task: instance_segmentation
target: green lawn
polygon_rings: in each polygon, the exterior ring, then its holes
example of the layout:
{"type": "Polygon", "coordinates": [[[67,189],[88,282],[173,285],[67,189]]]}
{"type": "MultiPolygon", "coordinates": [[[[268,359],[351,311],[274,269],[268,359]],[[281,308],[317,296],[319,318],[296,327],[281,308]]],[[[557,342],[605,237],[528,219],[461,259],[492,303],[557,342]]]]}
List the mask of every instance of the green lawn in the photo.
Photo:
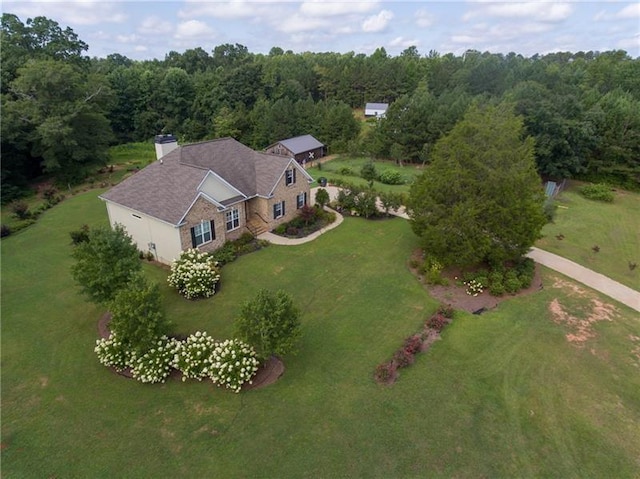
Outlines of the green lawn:
{"type": "Polygon", "coordinates": [[[626,191],[616,191],[614,203],[605,203],[586,199],[573,189],[562,193],[557,203],[559,205],[554,223],[546,225],[543,230],[544,238],[538,241],[536,245],[541,248],[563,256],[640,291],[640,194],[626,191]],[[639,264],[634,270],[629,269],[628,262],[639,264]],[[592,248],[597,245],[601,249],[596,253],[592,248]],[[558,235],[564,235],[564,239],[557,239],[558,235]]]}
{"type": "MultiPolygon", "coordinates": [[[[349,182],[358,185],[367,186],[367,181],[360,177],[360,171],[363,165],[371,160],[371,158],[342,156],[342,155],[321,165],[321,170],[316,166],[306,170],[315,180],[321,177],[325,177],[330,180],[335,179],[349,182]],[[351,174],[344,174],[340,171],[346,168],[351,168],[351,174]]],[[[387,185],[377,181],[374,182],[374,188],[379,191],[391,191],[408,193],[410,183],[424,171],[421,165],[406,164],[405,166],[401,166],[392,161],[380,160],[375,160],[374,163],[378,174],[388,170],[397,171],[402,175],[406,182],[404,185],[387,185]]]]}
{"type": "Polygon", "coordinates": [[[298,356],[285,357],[286,372],[276,385],[236,395],[206,383],[172,381],[164,385],[144,385],[121,377],[100,366],[93,352],[97,321],[103,311],[79,297],[69,273],[69,231],[82,224],[107,224],[106,213],[94,190],[70,199],[46,212],[35,226],[2,241],[2,471],[5,478],[58,477],[333,477],[637,477],[640,473],[640,361],[638,355],[640,328],[636,315],[621,306],[614,320],[594,325],[597,335],[581,348],[566,342],[567,327],[551,321],[548,304],[557,297],[577,316],[586,316],[588,300],[576,301],[572,293],[553,287],[554,274],[545,270],[545,289],[531,296],[512,300],[479,317],[461,313],[436,344],[390,387],[376,386],[371,377],[376,364],[389,358],[404,337],[415,331],[437,305],[407,270],[406,261],[417,242],[406,222],[400,219],[373,222],[348,217],[340,227],[309,244],[295,247],[271,246],[224,267],[221,293],[206,301],[188,302],[164,286],[166,271],[148,264],[144,268],[151,277],[163,282],[167,309],[179,333],[204,329],[219,339],[230,337],[239,305],[261,287],[286,289],[303,311],[303,338],[298,356]]]}

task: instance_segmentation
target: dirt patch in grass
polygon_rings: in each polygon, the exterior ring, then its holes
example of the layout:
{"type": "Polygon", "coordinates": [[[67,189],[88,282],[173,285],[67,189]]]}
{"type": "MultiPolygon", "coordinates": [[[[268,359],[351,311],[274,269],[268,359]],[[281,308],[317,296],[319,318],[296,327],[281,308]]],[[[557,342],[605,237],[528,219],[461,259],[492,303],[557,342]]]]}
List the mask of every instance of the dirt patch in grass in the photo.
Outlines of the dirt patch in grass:
{"type": "Polygon", "coordinates": [[[567,327],[568,331],[565,335],[567,341],[581,346],[589,340],[596,337],[596,333],[594,327],[595,324],[602,321],[613,321],[617,316],[618,311],[613,305],[605,303],[594,297],[590,292],[576,284],[559,278],[554,279],[553,287],[557,289],[561,289],[567,292],[572,296],[586,299],[582,306],[569,310],[567,306],[562,304],[557,298],[553,299],[549,305],[549,310],[554,321],[567,327]]]}
{"type": "Polygon", "coordinates": [[[424,283],[424,279],[417,267],[412,267],[413,264],[421,264],[423,260],[421,250],[417,249],[413,253],[408,267],[424,286],[430,295],[444,304],[448,304],[457,309],[479,314],[483,312],[494,308],[504,301],[512,298],[531,294],[543,289],[540,267],[536,263],[534,276],[530,287],[522,290],[514,294],[505,294],[501,296],[493,296],[486,290],[476,296],[468,295],[465,286],[458,286],[458,278],[462,277],[462,270],[453,268],[442,271],[442,277],[446,280],[447,285],[432,285],[424,283]]]}

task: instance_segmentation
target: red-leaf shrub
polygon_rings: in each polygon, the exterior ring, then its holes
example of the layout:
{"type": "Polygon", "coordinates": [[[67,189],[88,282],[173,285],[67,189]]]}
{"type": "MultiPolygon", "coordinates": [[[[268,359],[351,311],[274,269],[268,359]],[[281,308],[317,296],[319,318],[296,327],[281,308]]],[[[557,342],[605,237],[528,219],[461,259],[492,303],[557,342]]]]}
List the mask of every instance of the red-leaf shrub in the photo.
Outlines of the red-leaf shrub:
{"type": "Polygon", "coordinates": [[[427,326],[430,328],[440,332],[444,327],[447,323],[447,319],[443,314],[437,313],[430,317],[427,321],[427,326]]]}
{"type": "Polygon", "coordinates": [[[404,350],[413,355],[414,355],[420,351],[422,346],[422,338],[418,335],[414,335],[407,338],[404,343],[404,350]]]}
{"type": "Polygon", "coordinates": [[[393,359],[399,368],[405,367],[411,365],[415,361],[414,354],[408,351],[404,347],[395,352],[393,359]]]}

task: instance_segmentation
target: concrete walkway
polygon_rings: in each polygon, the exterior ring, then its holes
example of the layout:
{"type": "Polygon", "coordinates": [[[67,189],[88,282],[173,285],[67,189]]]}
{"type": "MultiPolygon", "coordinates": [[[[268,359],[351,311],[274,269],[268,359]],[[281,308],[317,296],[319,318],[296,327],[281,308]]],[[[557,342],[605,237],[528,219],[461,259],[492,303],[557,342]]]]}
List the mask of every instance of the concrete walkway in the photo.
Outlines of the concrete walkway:
{"type": "MultiPolygon", "coordinates": [[[[628,287],[605,276],[558,255],[533,247],[527,256],[531,258],[538,263],[584,284],[589,287],[606,295],[635,310],[640,312],[640,292],[628,287]]],[[[258,238],[267,240],[273,244],[284,245],[298,245],[312,241],[322,234],[340,225],[344,218],[336,212],[336,221],[330,225],[304,238],[287,238],[270,233],[264,233],[258,238]]],[[[340,188],[328,186],[324,188],[329,194],[331,202],[336,199],[340,188]]],[[[409,219],[403,207],[398,211],[392,213],[401,218],[409,219]]],[[[315,204],[315,194],[318,188],[312,188],[310,204],[315,204]]]]}
{"type": "Polygon", "coordinates": [[[584,284],[589,287],[604,294],[640,312],[640,292],[615,281],[601,274],[580,265],[570,260],[552,253],[533,247],[528,256],[538,263],[561,273],[584,284]]]}

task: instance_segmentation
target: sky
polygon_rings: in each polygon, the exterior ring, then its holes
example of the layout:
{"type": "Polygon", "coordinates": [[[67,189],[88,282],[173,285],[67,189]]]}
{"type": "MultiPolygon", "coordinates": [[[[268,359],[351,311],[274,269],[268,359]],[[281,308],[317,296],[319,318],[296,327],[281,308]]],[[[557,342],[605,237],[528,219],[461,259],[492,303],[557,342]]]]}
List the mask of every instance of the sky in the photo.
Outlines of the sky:
{"type": "Polygon", "coordinates": [[[554,1],[495,2],[484,0],[439,2],[427,1],[342,1],[309,0],[303,1],[237,0],[127,1],[110,0],[34,1],[28,0],[6,1],[2,2],[2,12],[16,14],[24,24],[29,17],[44,16],[56,21],[62,28],[71,27],[80,38],[89,45],[88,55],[102,58],[114,52],[135,60],[162,59],[171,51],[183,52],[188,49],[199,47],[210,53],[215,46],[227,43],[244,45],[253,53],[267,53],[274,46],[295,52],[350,52],[370,54],[381,46],[393,56],[414,45],[423,56],[430,52],[462,54],[469,49],[505,54],[513,52],[527,56],[563,51],[593,51],[624,50],[634,58],[640,57],[640,2],[608,1],[593,2],[575,1],[565,3],[554,1]]]}

